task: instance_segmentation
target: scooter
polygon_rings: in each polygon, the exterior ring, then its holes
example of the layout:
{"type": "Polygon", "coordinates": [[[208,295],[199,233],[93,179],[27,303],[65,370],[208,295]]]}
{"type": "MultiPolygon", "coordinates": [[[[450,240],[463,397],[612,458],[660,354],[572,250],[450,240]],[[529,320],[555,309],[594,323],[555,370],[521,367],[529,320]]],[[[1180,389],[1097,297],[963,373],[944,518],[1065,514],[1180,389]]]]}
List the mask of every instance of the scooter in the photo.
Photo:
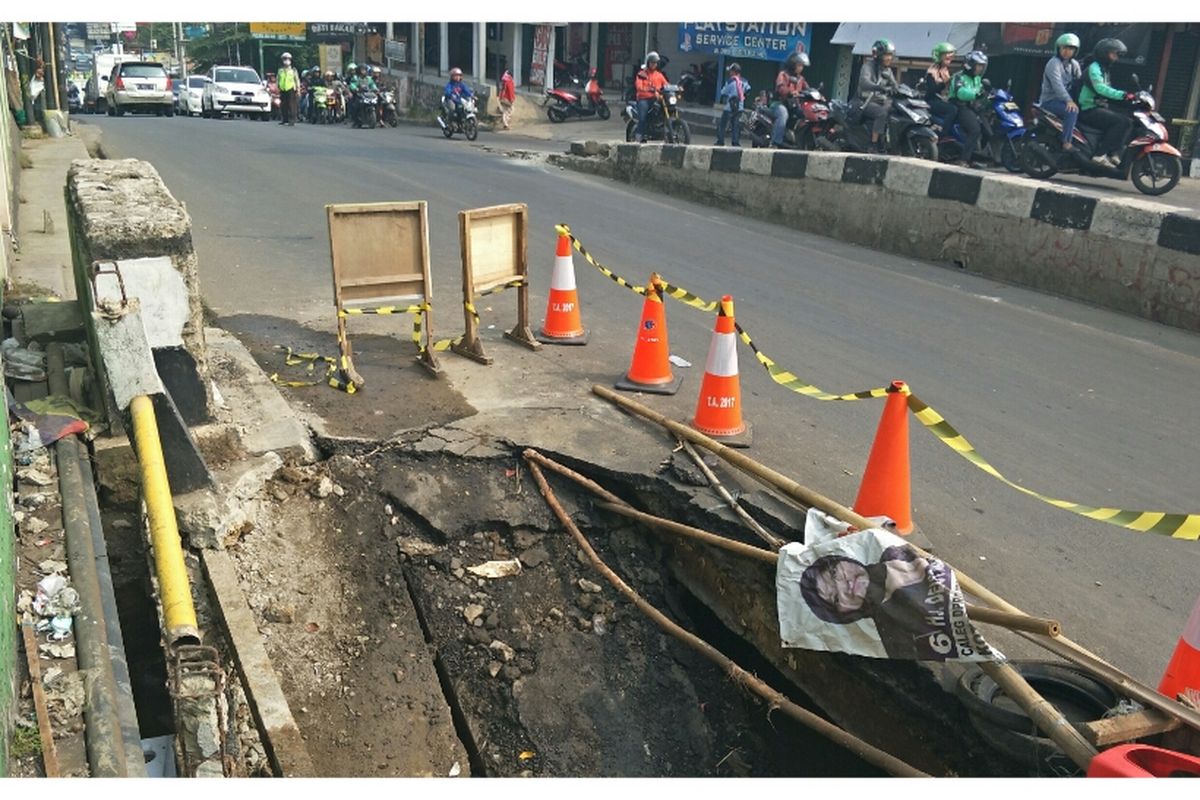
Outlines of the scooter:
{"type": "Polygon", "coordinates": [[[1164,195],[1178,184],[1182,175],[1182,153],[1168,142],[1169,136],[1164,118],[1155,111],[1156,104],[1152,95],[1153,87],[1141,90],[1138,76],[1134,73],[1133,80],[1138,89],[1131,103],[1121,105],[1132,115],[1133,123],[1119,163],[1114,169],[1090,161],[1103,135],[1102,131],[1077,122],[1072,137],[1072,148],[1069,152],[1062,149],[1061,141],[1063,122],[1054,114],[1035,104],[1035,123],[1030,139],[1022,151],[1021,165],[1026,174],[1033,178],[1046,179],[1060,172],[1077,172],[1082,175],[1123,180],[1129,179],[1140,192],[1153,196],[1164,195]]]}
{"type": "MultiPolygon", "coordinates": [[[[650,106],[643,134],[647,140],[660,140],[670,144],[681,144],[686,145],[690,143],[690,128],[686,120],[679,115],[678,104],[679,86],[675,84],[666,84],[650,106]]],[[[627,104],[622,113],[622,118],[626,120],[626,142],[634,142],[638,118],[637,103],[627,104]]]]}
{"type": "Polygon", "coordinates": [[[596,117],[602,120],[608,120],[612,114],[603,96],[603,91],[596,77],[596,70],[592,69],[583,93],[578,93],[579,80],[572,79],[577,90],[573,92],[566,88],[553,88],[546,91],[546,104],[553,103],[547,107],[547,115],[550,122],[560,123],[573,116],[581,118],[596,117]],[[583,105],[582,94],[586,94],[589,105],[583,105]]]}
{"type": "Polygon", "coordinates": [[[452,138],[455,133],[462,132],[469,141],[474,141],[478,134],[478,127],[475,98],[470,97],[464,99],[452,112],[448,112],[444,104],[442,114],[437,115],[436,121],[447,139],[452,138]]]}
{"type": "Polygon", "coordinates": [[[380,99],[380,122],[390,127],[397,127],[399,123],[399,119],[396,106],[395,94],[391,89],[386,89],[381,92],[380,99]]]}
{"type": "MultiPolygon", "coordinates": [[[[884,149],[889,153],[937,161],[938,157],[937,138],[931,127],[932,119],[928,103],[919,97],[914,89],[905,84],[899,84],[897,89],[889,95],[889,111],[883,136],[884,149]]],[[[861,102],[850,102],[835,100],[830,103],[830,114],[833,124],[827,138],[837,150],[868,153],[871,148],[870,131],[864,121],[861,102]]]]}
{"type": "MultiPolygon", "coordinates": [[[[994,163],[1001,164],[1008,172],[1018,173],[1023,172],[1019,155],[1028,132],[1018,105],[1012,100],[1010,80],[1006,89],[991,91],[987,99],[986,109],[981,115],[981,119],[989,125],[993,135],[985,145],[987,154],[994,163]]],[[[939,159],[944,162],[960,161],[966,139],[965,133],[960,125],[955,123],[952,131],[942,130],[938,140],[939,159]]],[[[932,119],[935,124],[942,126],[943,119],[933,114],[932,119]]],[[[984,80],[985,89],[990,85],[984,80]]],[[[982,149],[976,153],[983,155],[982,149]]]]}

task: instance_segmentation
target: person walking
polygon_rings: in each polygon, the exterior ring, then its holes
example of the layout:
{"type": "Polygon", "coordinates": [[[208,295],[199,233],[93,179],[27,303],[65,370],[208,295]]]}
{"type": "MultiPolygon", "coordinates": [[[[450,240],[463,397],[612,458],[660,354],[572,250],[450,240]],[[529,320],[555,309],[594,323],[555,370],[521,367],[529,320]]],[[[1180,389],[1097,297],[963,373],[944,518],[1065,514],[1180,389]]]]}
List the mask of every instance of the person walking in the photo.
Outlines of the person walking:
{"type": "Polygon", "coordinates": [[[741,117],[744,107],[746,93],[750,90],[750,83],[742,78],[740,64],[734,62],[726,69],[730,76],[727,82],[720,92],[720,98],[725,104],[718,128],[716,146],[724,146],[725,131],[728,124],[731,132],[731,143],[733,147],[740,147],[741,117]]]}
{"type": "Polygon", "coordinates": [[[300,82],[299,73],[292,64],[292,56],[288,51],[281,55],[281,65],[276,77],[281,99],[281,125],[286,124],[290,126],[294,126],[298,111],[297,112],[298,91],[300,82]]]}
{"type": "Polygon", "coordinates": [[[499,92],[498,96],[501,113],[502,126],[504,130],[510,129],[512,111],[515,100],[515,83],[511,73],[508,69],[505,69],[500,79],[499,92]]]}

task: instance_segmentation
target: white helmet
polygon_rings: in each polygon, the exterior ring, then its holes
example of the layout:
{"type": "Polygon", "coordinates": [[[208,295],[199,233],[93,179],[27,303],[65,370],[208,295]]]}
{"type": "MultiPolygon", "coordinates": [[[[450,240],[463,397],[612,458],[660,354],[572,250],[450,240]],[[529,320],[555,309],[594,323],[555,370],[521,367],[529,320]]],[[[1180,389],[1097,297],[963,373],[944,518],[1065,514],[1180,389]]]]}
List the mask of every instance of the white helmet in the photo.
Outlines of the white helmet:
{"type": "Polygon", "coordinates": [[[661,61],[659,54],[655,51],[650,51],[646,56],[645,62],[648,66],[652,62],[657,63],[661,61]]]}
{"type": "Polygon", "coordinates": [[[291,60],[292,56],[290,52],[284,52],[281,56],[281,60],[291,60]]]}

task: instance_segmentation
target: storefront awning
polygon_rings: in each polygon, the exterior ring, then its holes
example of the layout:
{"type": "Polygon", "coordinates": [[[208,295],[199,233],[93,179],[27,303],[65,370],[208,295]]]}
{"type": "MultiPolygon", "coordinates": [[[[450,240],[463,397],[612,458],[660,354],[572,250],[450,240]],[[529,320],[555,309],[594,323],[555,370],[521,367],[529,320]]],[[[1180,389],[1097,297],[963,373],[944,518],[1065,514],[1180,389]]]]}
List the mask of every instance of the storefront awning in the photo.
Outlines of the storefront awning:
{"type": "Polygon", "coordinates": [[[897,58],[931,58],[932,49],[938,42],[949,41],[963,54],[974,46],[978,23],[844,23],[840,24],[830,42],[836,45],[853,45],[853,54],[858,55],[869,55],[873,43],[883,37],[895,44],[897,58]]]}

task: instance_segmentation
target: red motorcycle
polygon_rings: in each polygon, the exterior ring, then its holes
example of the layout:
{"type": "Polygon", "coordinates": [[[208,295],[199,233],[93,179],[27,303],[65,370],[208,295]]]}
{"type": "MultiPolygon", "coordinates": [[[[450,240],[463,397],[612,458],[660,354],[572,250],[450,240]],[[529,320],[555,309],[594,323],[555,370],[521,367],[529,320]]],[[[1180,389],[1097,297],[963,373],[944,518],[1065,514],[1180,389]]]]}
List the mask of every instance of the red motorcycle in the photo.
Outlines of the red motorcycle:
{"type": "Polygon", "coordinates": [[[799,94],[796,100],[789,108],[789,129],[785,136],[785,143],[802,150],[832,149],[828,135],[833,127],[828,104],[821,92],[822,85],[816,88],[809,87],[799,94]]]}
{"type": "Polygon", "coordinates": [[[602,120],[609,120],[611,112],[603,96],[603,91],[596,77],[596,69],[593,68],[583,92],[578,91],[579,82],[578,78],[572,78],[571,83],[577,88],[574,92],[565,87],[548,89],[546,93],[547,116],[551,122],[560,123],[573,116],[582,118],[597,117],[602,120]],[[588,101],[586,105],[582,102],[585,95],[588,101]]]}

